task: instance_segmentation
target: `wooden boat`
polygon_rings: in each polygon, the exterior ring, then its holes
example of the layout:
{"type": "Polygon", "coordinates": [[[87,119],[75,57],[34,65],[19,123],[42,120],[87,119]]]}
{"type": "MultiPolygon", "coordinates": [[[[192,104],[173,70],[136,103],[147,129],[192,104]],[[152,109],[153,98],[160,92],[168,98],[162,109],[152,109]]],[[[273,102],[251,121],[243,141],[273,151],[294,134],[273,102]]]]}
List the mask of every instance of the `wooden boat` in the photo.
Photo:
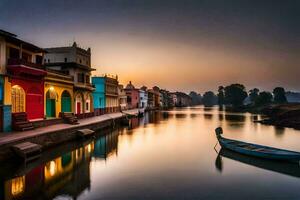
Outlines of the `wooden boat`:
{"type": "Polygon", "coordinates": [[[277,160],[293,162],[299,162],[300,160],[300,153],[292,151],[275,148],[261,145],[253,144],[235,140],[228,139],[221,136],[223,132],[222,128],[218,127],[215,131],[218,141],[222,148],[228,149],[232,151],[247,155],[266,159],[277,160]]]}

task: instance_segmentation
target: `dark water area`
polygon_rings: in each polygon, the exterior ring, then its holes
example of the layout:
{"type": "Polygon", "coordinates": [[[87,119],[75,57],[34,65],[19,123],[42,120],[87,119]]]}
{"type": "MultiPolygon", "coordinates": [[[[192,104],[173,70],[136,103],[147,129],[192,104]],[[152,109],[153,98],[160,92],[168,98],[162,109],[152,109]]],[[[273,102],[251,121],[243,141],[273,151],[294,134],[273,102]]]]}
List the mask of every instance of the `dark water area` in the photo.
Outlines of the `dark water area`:
{"type": "Polygon", "coordinates": [[[269,161],[245,156],[221,149],[219,145],[214,149],[217,141],[214,132],[215,127],[221,126],[224,131],[224,137],[297,151],[300,151],[300,131],[286,128],[280,128],[254,123],[253,120],[260,120],[263,116],[246,113],[235,113],[214,107],[210,108],[198,107],[176,109],[165,112],[155,112],[147,113],[144,118],[133,119],[130,127],[120,127],[114,130],[105,130],[107,135],[94,139],[68,143],[45,152],[42,158],[25,166],[21,164],[0,163],[0,199],[6,200],[15,199],[300,199],[300,168],[297,164],[269,161]]]}

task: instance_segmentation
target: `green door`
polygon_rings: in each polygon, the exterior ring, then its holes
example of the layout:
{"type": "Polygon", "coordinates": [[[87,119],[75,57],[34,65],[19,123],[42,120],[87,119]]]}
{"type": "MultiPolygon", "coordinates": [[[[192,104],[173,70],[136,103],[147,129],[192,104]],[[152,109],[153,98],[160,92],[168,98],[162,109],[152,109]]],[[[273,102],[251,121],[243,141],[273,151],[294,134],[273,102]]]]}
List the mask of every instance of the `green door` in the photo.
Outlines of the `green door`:
{"type": "Polygon", "coordinates": [[[46,99],[46,116],[49,117],[55,117],[55,99],[46,99]]]}
{"type": "Polygon", "coordinates": [[[62,94],[61,105],[61,112],[71,112],[71,99],[70,94],[66,91],[65,90],[62,94]]]}

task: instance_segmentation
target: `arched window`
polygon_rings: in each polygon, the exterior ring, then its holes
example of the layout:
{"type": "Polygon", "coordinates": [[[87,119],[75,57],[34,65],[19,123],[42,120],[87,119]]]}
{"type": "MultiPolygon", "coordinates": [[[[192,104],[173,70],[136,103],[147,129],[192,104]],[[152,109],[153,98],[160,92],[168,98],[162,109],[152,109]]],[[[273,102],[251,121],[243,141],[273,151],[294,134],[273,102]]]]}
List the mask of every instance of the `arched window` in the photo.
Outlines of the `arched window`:
{"type": "Polygon", "coordinates": [[[20,85],[16,85],[12,87],[12,94],[11,92],[12,98],[12,113],[21,112],[25,112],[25,92],[22,87],[18,86],[20,85]]]}

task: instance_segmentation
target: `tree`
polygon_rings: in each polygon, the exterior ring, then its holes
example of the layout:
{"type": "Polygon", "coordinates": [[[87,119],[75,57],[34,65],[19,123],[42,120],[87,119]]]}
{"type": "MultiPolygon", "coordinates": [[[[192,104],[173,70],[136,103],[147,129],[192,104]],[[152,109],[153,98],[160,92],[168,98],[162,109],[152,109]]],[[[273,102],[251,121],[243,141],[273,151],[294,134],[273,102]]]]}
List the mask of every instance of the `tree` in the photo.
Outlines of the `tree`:
{"type": "Polygon", "coordinates": [[[201,94],[197,94],[196,92],[192,91],[191,91],[189,95],[192,99],[192,105],[200,105],[201,103],[201,94]]]}
{"type": "Polygon", "coordinates": [[[272,101],[273,96],[272,95],[270,92],[263,91],[262,93],[261,91],[255,100],[255,105],[257,106],[261,106],[270,104],[272,101]]]}
{"type": "Polygon", "coordinates": [[[224,105],[225,103],[224,86],[223,88],[223,86],[219,86],[218,91],[218,96],[217,94],[218,98],[218,104],[220,105],[224,105]]]}
{"type": "Polygon", "coordinates": [[[209,92],[205,92],[202,98],[202,102],[205,106],[209,106],[216,105],[217,101],[217,96],[211,91],[207,91],[209,92]]]}
{"type": "Polygon", "coordinates": [[[249,95],[251,103],[255,103],[255,101],[259,94],[259,89],[255,88],[253,90],[252,88],[249,92],[249,95]]]}
{"type": "Polygon", "coordinates": [[[274,98],[274,103],[286,103],[287,101],[287,99],[285,93],[285,89],[281,87],[277,87],[273,90],[274,98]]]}
{"type": "Polygon", "coordinates": [[[245,89],[245,86],[241,84],[232,84],[230,85],[225,87],[225,101],[233,106],[238,106],[242,105],[244,100],[248,95],[245,89]]]}

